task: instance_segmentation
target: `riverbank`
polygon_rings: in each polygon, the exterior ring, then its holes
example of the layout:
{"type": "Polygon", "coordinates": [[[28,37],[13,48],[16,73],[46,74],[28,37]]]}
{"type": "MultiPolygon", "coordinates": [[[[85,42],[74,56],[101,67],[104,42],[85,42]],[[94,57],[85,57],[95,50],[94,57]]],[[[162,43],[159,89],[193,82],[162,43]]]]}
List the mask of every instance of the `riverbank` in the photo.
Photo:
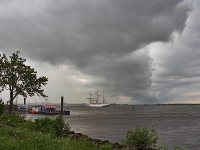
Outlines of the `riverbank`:
{"type": "Polygon", "coordinates": [[[103,140],[90,138],[90,137],[84,134],[80,133],[76,133],[73,131],[63,131],[62,137],[73,139],[75,140],[79,140],[86,141],[94,143],[98,145],[104,145],[106,144],[111,146],[113,150],[114,149],[116,150],[120,149],[119,150],[127,148],[126,147],[126,145],[123,145],[116,142],[117,143],[112,143],[107,140],[103,140]]]}
{"type": "MultiPolygon", "coordinates": [[[[62,135],[63,137],[72,139],[76,140],[80,140],[88,142],[90,142],[94,143],[98,145],[106,145],[104,144],[110,145],[112,150],[136,150],[136,149],[128,147],[127,145],[120,144],[116,142],[114,143],[110,142],[107,140],[94,139],[87,136],[87,135],[80,133],[76,133],[73,131],[64,131],[62,135]]],[[[150,148],[144,148],[141,150],[156,150],[158,149],[150,148]]]]}
{"type": "Polygon", "coordinates": [[[22,116],[11,114],[13,115],[8,115],[4,114],[0,116],[0,149],[8,150],[12,149],[19,150],[36,150],[40,149],[47,150],[56,150],[54,149],[63,150],[75,150],[77,149],[82,150],[80,149],[87,150],[112,150],[111,145],[107,144],[99,145],[95,143],[78,139],[74,139],[69,137],[66,137],[62,136],[63,131],[62,129],[64,128],[66,132],[69,129],[67,125],[62,123],[61,117],[57,117],[56,119],[52,120],[48,118],[35,120],[34,122],[29,120],[24,120],[22,116]]]}
{"type": "MultiPolygon", "coordinates": [[[[60,116],[55,119],[44,118],[36,119],[34,122],[30,120],[24,120],[24,118],[18,115],[13,115],[15,114],[9,115],[3,114],[0,118],[0,136],[1,134],[0,143],[0,149],[10,149],[23,150],[28,149],[32,150],[39,149],[43,149],[54,150],[52,149],[73,150],[79,149],[82,150],[114,150],[132,150],[125,145],[122,145],[118,143],[112,143],[107,140],[92,139],[86,135],[79,133],[75,133],[74,131],[70,131],[69,125],[63,123],[62,117],[60,116]]],[[[153,150],[151,149],[145,149],[148,150],[153,150]]]]}

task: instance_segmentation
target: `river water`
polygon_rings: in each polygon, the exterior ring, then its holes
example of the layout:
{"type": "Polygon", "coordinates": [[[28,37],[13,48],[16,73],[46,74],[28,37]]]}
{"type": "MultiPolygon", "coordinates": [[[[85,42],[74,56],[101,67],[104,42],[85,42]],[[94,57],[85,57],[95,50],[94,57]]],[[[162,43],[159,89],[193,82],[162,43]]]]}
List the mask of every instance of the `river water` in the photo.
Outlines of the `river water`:
{"type": "MultiPolygon", "coordinates": [[[[200,150],[200,105],[142,105],[135,105],[135,111],[132,111],[132,106],[128,105],[111,105],[107,107],[99,108],[94,108],[81,105],[69,105],[64,109],[70,110],[71,114],[64,116],[65,121],[71,126],[71,130],[81,133],[86,134],[90,137],[104,140],[108,140],[111,142],[116,142],[120,143],[125,137],[128,130],[133,129],[138,125],[143,126],[154,127],[157,131],[159,135],[159,142],[164,141],[167,145],[168,149],[173,149],[177,144],[180,149],[195,150],[200,150]]],[[[47,117],[44,115],[38,115],[26,114],[27,119],[28,117],[33,119],[41,117],[47,117]]],[[[50,117],[56,117],[54,116],[47,116],[50,117]]]]}

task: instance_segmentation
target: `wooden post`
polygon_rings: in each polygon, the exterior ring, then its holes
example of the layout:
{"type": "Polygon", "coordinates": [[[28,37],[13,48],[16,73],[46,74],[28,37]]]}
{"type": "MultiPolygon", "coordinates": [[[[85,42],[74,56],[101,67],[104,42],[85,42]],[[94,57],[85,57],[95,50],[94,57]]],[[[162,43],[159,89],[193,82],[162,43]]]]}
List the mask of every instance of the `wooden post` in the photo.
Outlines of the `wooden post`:
{"type": "Polygon", "coordinates": [[[26,105],[26,98],[24,98],[24,105],[26,105]]]}
{"type": "Polygon", "coordinates": [[[61,98],[61,115],[63,115],[63,95],[61,98]]]}

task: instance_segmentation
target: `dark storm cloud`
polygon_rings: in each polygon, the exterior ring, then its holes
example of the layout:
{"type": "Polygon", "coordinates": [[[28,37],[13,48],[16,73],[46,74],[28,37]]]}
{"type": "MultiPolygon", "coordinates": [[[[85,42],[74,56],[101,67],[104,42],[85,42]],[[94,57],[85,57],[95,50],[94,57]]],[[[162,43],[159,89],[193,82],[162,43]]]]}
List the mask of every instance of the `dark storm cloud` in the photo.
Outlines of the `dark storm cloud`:
{"type": "Polygon", "coordinates": [[[120,94],[132,97],[139,91],[145,90],[149,87],[151,86],[151,82],[150,78],[152,74],[151,61],[152,61],[150,57],[143,52],[135,52],[135,53],[129,56],[119,58],[110,60],[110,59],[100,57],[94,59],[97,61],[93,61],[93,65],[87,66],[89,67],[84,68],[83,72],[88,72],[86,73],[105,79],[100,84],[103,89],[110,92],[116,96],[116,95],[120,95],[120,94]]]}
{"type": "Polygon", "coordinates": [[[0,51],[10,53],[20,49],[21,54],[34,60],[49,62],[51,64],[60,64],[67,62],[78,68],[82,72],[90,75],[99,76],[104,79],[105,83],[110,90],[123,95],[138,98],[144,95],[148,95],[146,90],[151,86],[151,77],[152,73],[151,60],[148,56],[134,54],[137,50],[150,43],[160,41],[165,42],[169,41],[173,32],[182,32],[184,28],[191,6],[189,3],[179,0],[134,0],[130,0],[120,1],[122,0],[95,1],[91,0],[85,1],[80,0],[66,1],[56,1],[50,0],[29,2],[25,1],[16,1],[0,1],[1,6],[0,17],[0,51]]]}
{"type": "Polygon", "coordinates": [[[155,59],[159,59],[161,61],[157,61],[157,72],[155,72],[155,77],[153,82],[155,83],[154,88],[155,86],[155,90],[158,94],[162,102],[166,102],[170,100],[176,100],[179,102],[184,102],[184,100],[187,102],[195,102],[199,103],[200,95],[199,90],[200,82],[200,59],[199,61],[200,55],[200,30],[199,21],[200,13],[199,9],[200,1],[195,1],[193,10],[190,15],[187,21],[187,26],[181,36],[175,35],[173,43],[166,44],[162,44],[157,47],[161,47],[165,53],[164,55],[160,53],[155,59]]]}
{"type": "Polygon", "coordinates": [[[77,58],[83,57],[81,64],[84,62],[87,63],[88,58],[95,55],[100,56],[113,58],[114,57],[119,57],[130,53],[136,50],[144,44],[157,41],[168,41],[172,32],[183,30],[189,9],[188,5],[180,3],[182,1],[168,1],[170,0],[162,1],[118,1],[114,0],[112,1],[62,1],[58,2],[54,1],[46,1],[34,3],[30,2],[30,5],[22,1],[15,1],[1,2],[3,6],[7,8],[2,16],[1,14],[1,49],[20,49],[27,52],[27,55],[40,59],[54,63],[56,61],[63,61],[62,58],[68,59],[77,65],[80,63],[77,58]],[[10,4],[18,2],[23,5],[16,5],[16,8],[10,4]],[[27,4],[31,11],[26,10],[27,4]],[[9,10],[8,14],[5,13],[9,10]]]}

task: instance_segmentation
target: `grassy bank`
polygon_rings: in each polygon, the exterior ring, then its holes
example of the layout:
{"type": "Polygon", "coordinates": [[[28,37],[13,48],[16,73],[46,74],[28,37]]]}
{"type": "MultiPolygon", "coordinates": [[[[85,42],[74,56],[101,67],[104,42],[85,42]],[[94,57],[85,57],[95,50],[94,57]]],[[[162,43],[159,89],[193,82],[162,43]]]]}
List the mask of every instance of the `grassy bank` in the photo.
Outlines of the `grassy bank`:
{"type": "Polygon", "coordinates": [[[45,118],[46,119],[39,119],[34,122],[30,121],[26,121],[21,117],[17,115],[7,115],[3,114],[0,118],[0,149],[3,150],[36,150],[40,149],[45,150],[96,150],[110,150],[112,146],[107,144],[103,145],[99,145],[92,142],[81,140],[73,139],[69,137],[66,138],[62,137],[62,132],[56,131],[60,129],[58,128],[63,128],[65,125],[65,129],[69,129],[67,125],[66,124],[62,125],[62,121],[59,117],[53,120],[45,118]],[[45,121],[50,125],[45,125],[45,121]],[[58,123],[59,121],[59,124],[55,124],[58,123]]]}
{"type": "MultiPolygon", "coordinates": [[[[158,135],[154,128],[148,128],[147,126],[143,127],[138,126],[134,129],[127,132],[126,138],[127,139],[123,140],[124,146],[117,143],[111,143],[108,141],[104,141],[96,139],[92,139],[86,135],[80,133],[76,133],[70,130],[70,126],[64,122],[62,116],[58,116],[54,119],[49,119],[48,117],[35,119],[34,121],[30,120],[26,120],[18,114],[12,114],[10,115],[6,114],[2,114],[0,117],[0,150],[36,150],[40,149],[45,150],[102,150],[112,150],[110,149],[117,150],[166,150],[167,148],[166,144],[162,142],[157,145],[158,135]]],[[[178,150],[177,146],[173,150],[178,150]]]]}

